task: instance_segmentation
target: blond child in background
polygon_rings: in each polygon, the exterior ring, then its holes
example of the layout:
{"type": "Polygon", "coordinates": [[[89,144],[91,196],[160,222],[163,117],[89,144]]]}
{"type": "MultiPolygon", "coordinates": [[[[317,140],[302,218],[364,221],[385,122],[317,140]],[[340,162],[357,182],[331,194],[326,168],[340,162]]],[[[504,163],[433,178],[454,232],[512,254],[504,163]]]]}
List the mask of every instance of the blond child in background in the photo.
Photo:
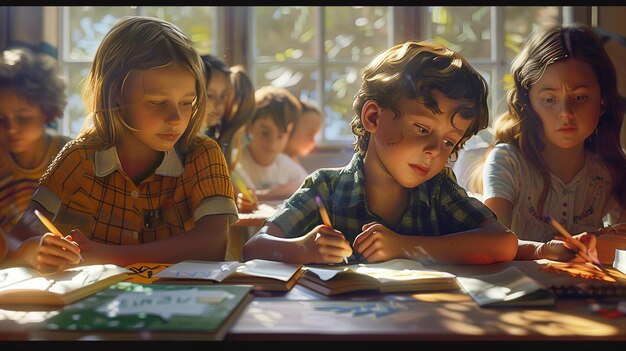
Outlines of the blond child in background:
{"type": "Polygon", "coordinates": [[[254,192],[260,202],[271,200],[283,200],[289,197],[302,183],[308,174],[301,165],[283,153],[294,125],[294,121],[301,112],[301,105],[297,98],[286,89],[269,86],[264,86],[255,92],[256,105],[257,109],[252,121],[247,124],[246,131],[249,140],[238,155],[239,161],[234,171],[254,192]]]}
{"type": "Polygon", "coordinates": [[[565,242],[544,215],[549,214],[586,246],[589,256],[595,255],[596,237],[590,233],[618,231],[617,227],[604,227],[620,223],[626,233],[626,181],[626,157],[619,138],[624,112],[617,89],[615,69],[602,44],[591,27],[578,24],[564,27],[552,26],[540,29],[532,34],[512,63],[511,74],[515,84],[508,96],[509,111],[497,119],[494,125],[494,145],[485,162],[482,177],[484,203],[496,213],[499,221],[513,230],[520,239],[517,259],[583,260],[570,243],[565,242]]]}
{"type": "Polygon", "coordinates": [[[14,263],[35,267],[40,270],[55,269],[78,262],[80,252],[87,263],[113,263],[123,266],[138,262],[155,262],[172,263],[187,259],[208,260],[224,260],[229,227],[237,218],[233,189],[224,157],[217,142],[202,134],[206,116],[206,83],[201,59],[188,38],[174,25],[156,18],[133,16],[118,21],[105,36],[97,50],[84,87],[83,93],[93,126],[84,130],[64,148],[43,176],[26,213],[8,235],[29,243],[8,253],[14,263]],[[36,209],[51,219],[64,234],[72,233],[65,238],[59,238],[47,233],[33,213],[36,209]]]}
{"type": "Polygon", "coordinates": [[[0,209],[0,228],[7,232],[19,220],[27,206],[37,186],[37,182],[57,154],[71,138],[57,134],[47,128],[50,123],[59,119],[63,114],[67,101],[65,93],[65,82],[58,76],[53,64],[24,48],[17,48],[3,51],[0,57],[0,209]]]}
{"type": "Polygon", "coordinates": [[[350,126],[355,136],[355,153],[349,164],[342,168],[319,169],[308,176],[304,183],[243,247],[244,260],[259,258],[298,263],[340,263],[349,255],[351,261],[376,262],[397,258],[426,259],[441,263],[464,264],[486,264],[514,259],[517,248],[517,240],[514,234],[498,222],[492,212],[478,200],[470,197],[457,183],[446,163],[465,141],[488,125],[487,85],[483,77],[459,54],[437,44],[425,42],[407,42],[384,51],[375,57],[362,73],[362,83],[353,105],[355,115],[350,126]],[[323,224],[317,204],[318,198],[326,207],[332,227],[323,224]]]}
{"type": "Polygon", "coordinates": [[[302,112],[296,120],[288,142],[284,152],[297,162],[301,162],[301,158],[307,156],[315,148],[316,144],[315,138],[322,126],[323,118],[321,110],[316,106],[308,101],[300,100],[302,107],[302,112]]]}

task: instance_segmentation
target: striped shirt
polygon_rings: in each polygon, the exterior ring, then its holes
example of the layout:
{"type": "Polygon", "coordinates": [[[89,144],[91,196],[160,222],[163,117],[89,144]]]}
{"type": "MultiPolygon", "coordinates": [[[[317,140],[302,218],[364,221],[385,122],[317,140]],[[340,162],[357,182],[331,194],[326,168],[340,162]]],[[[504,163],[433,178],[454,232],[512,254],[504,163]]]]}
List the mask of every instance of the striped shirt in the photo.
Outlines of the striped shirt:
{"type": "Polygon", "coordinates": [[[195,149],[184,155],[176,148],[170,152],[166,152],[162,162],[152,175],[137,184],[124,174],[115,146],[103,151],[87,146],[83,138],[69,142],[41,179],[33,199],[55,215],[53,221],[63,233],[68,233],[76,227],[94,241],[116,245],[139,244],[166,239],[174,235],[189,231],[194,227],[196,221],[206,215],[224,214],[229,216],[230,224],[237,220],[237,213],[233,189],[225,159],[217,143],[212,139],[204,137],[195,149]]]}
{"type": "Polygon", "coordinates": [[[322,222],[315,199],[318,194],[325,205],[334,229],[341,231],[349,242],[353,243],[357,235],[361,233],[364,224],[376,221],[400,234],[406,235],[439,236],[468,230],[478,227],[485,219],[495,217],[492,211],[477,199],[468,196],[464,189],[459,186],[451,169],[447,167],[441,172],[426,182],[410,190],[409,204],[396,224],[386,222],[368,209],[365,193],[365,180],[363,172],[363,157],[356,153],[344,168],[331,168],[319,169],[308,176],[300,189],[295,192],[267,222],[277,225],[287,238],[299,237],[307,233],[322,222]]]}
{"type": "Polygon", "coordinates": [[[30,169],[26,169],[17,165],[6,149],[0,150],[0,228],[7,232],[11,229],[14,224],[21,218],[23,212],[28,205],[36,188],[39,179],[61,149],[71,138],[59,135],[49,135],[50,139],[50,143],[44,157],[39,165],[30,169]]]}

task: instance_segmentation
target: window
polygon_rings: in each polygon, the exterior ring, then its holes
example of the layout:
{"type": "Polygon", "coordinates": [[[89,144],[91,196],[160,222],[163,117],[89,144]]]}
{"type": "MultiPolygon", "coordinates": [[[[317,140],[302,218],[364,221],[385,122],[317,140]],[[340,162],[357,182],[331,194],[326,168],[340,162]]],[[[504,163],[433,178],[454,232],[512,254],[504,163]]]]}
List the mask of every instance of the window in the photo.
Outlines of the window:
{"type": "Polygon", "coordinates": [[[68,107],[61,128],[61,133],[76,136],[84,119],[83,105],[80,96],[80,85],[87,72],[96,48],[103,36],[117,20],[126,15],[147,15],[165,19],[179,26],[192,40],[201,54],[210,53],[223,58],[227,64],[243,64],[247,69],[256,87],[271,85],[285,87],[299,97],[315,103],[322,108],[325,116],[325,124],[319,140],[321,144],[347,144],[354,140],[348,125],[353,116],[352,105],[353,98],[360,84],[360,71],[376,54],[396,43],[431,38],[461,52],[484,76],[490,86],[491,111],[492,119],[506,109],[505,86],[510,80],[508,73],[511,60],[518,51],[524,38],[538,25],[563,22],[563,12],[572,9],[567,7],[457,6],[402,7],[372,6],[331,6],[193,7],[154,7],[148,6],[84,7],[62,7],[60,23],[64,23],[60,42],[61,64],[69,89],[68,107]]]}

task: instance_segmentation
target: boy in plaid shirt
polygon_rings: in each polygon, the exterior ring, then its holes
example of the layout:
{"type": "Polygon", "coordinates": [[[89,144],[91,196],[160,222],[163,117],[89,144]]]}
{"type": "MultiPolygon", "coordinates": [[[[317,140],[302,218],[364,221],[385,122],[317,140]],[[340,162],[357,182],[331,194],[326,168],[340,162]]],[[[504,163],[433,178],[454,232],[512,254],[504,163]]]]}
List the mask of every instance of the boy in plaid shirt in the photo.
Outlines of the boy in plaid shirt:
{"type": "Polygon", "coordinates": [[[439,263],[464,264],[486,264],[514,259],[517,249],[516,235],[498,223],[493,213],[478,200],[470,197],[457,183],[454,174],[445,164],[466,140],[488,125],[487,84],[480,74],[459,54],[437,44],[425,42],[407,42],[382,52],[363,71],[362,84],[352,107],[356,114],[350,125],[355,136],[355,154],[349,164],[342,168],[317,170],[308,177],[302,185],[246,244],[243,249],[244,259],[262,258],[297,263],[338,263],[348,256],[351,261],[376,262],[399,258],[434,260],[439,263]],[[323,225],[316,200],[318,195],[328,211],[332,227],[323,225]]]}

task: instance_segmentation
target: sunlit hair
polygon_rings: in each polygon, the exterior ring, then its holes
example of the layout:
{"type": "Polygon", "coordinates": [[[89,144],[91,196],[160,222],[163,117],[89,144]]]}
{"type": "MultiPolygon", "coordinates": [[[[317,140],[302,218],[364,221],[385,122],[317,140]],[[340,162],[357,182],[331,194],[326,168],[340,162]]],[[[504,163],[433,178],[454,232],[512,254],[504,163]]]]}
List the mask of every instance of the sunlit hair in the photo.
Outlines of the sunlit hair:
{"type": "Polygon", "coordinates": [[[195,78],[196,97],[193,104],[190,122],[179,142],[182,151],[186,152],[196,143],[198,134],[204,130],[206,105],[206,85],[202,60],[190,41],[177,26],[161,19],[139,16],[128,16],[117,22],[104,37],[96,52],[82,91],[88,118],[94,124],[84,128],[78,137],[88,137],[98,148],[108,148],[116,145],[127,130],[134,130],[125,122],[123,93],[129,77],[133,72],[160,68],[176,63],[187,69],[195,78]]]}
{"type": "Polygon", "coordinates": [[[32,105],[38,105],[41,111],[46,118],[46,124],[61,117],[67,104],[67,97],[65,93],[65,82],[57,73],[53,61],[48,61],[43,57],[39,55],[34,55],[28,48],[16,48],[3,51],[0,57],[0,88],[14,90],[17,96],[25,100],[32,105]]]}
{"type": "Polygon", "coordinates": [[[237,153],[235,158],[232,157],[232,149],[241,149],[243,128],[247,123],[251,121],[256,112],[255,89],[251,79],[242,66],[236,65],[230,68],[230,77],[232,93],[229,104],[226,109],[226,118],[222,122],[220,126],[221,130],[218,140],[219,144],[222,145],[223,152],[231,170],[232,171],[237,163],[241,153],[237,153]]]}
{"type": "Polygon", "coordinates": [[[265,86],[256,90],[255,97],[257,110],[251,122],[253,123],[262,118],[271,118],[276,124],[281,132],[287,132],[289,125],[294,123],[296,119],[301,112],[302,108],[299,99],[286,89],[272,86],[265,86]]]}
{"type": "Polygon", "coordinates": [[[622,176],[626,166],[626,157],[620,143],[620,134],[624,112],[617,86],[615,69],[602,43],[592,28],[586,25],[575,23],[565,27],[554,25],[545,27],[541,30],[533,32],[524,44],[521,51],[512,62],[511,70],[514,86],[508,93],[508,103],[509,111],[500,116],[494,123],[494,144],[508,143],[518,148],[523,156],[543,177],[543,188],[537,203],[538,213],[542,213],[543,208],[551,183],[549,168],[539,155],[545,146],[543,125],[540,119],[533,110],[530,103],[529,89],[540,80],[549,65],[572,58],[585,62],[592,67],[600,86],[604,108],[595,131],[584,143],[585,149],[597,154],[609,170],[613,181],[612,191],[621,206],[626,208],[626,178],[622,176]]]}
{"type": "Polygon", "coordinates": [[[395,112],[396,118],[400,118],[399,102],[404,99],[416,100],[436,114],[442,113],[433,97],[433,89],[441,91],[446,97],[457,100],[463,99],[473,103],[471,107],[459,111],[450,117],[450,121],[454,126],[454,118],[459,117],[473,120],[461,139],[454,148],[452,154],[456,156],[458,150],[467,139],[488,126],[489,116],[487,100],[488,88],[486,81],[467,61],[463,56],[446,48],[442,45],[432,42],[409,42],[392,47],[380,53],[362,70],[362,82],[353,104],[354,116],[350,124],[356,139],[353,144],[356,152],[363,154],[366,152],[370,134],[363,126],[361,119],[362,108],[367,101],[374,100],[383,108],[388,108],[395,112]]]}

